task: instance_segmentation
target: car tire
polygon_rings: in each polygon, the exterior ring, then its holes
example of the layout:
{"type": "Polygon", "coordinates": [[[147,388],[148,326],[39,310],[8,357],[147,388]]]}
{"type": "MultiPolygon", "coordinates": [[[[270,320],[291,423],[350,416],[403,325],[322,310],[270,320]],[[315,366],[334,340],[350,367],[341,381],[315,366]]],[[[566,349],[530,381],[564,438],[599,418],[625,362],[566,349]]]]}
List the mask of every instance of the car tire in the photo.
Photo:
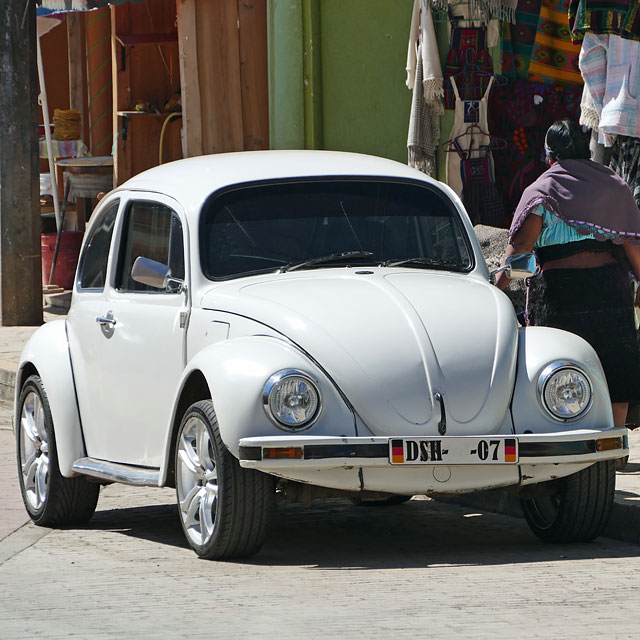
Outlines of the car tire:
{"type": "Polygon", "coordinates": [[[179,516],[187,540],[198,556],[208,559],[216,559],[246,557],[255,554],[261,547],[266,537],[268,526],[275,502],[275,477],[258,471],[242,468],[236,458],[229,452],[221,439],[213,404],[209,399],[192,404],[183,416],[176,440],[175,459],[176,490],[179,516]]]}
{"type": "Polygon", "coordinates": [[[18,470],[21,491],[26,510],[34,523],[41,526],[58,526],[82,524],[90,520],[95,511],[101,485],[89,481],[83,476],[69,478],[62,476],[59,467],[56,442],[49,402],[41,378],[37,375],[32,375],[26,381],[22,388],[19,398],[16,420],[16,447],[18,470]]]}
{"type": "Polygon", "coordinates": [[[584,542],[592,541],[604,531],[609,519],[614,498],[615,484],[615,461],[610,460],[596,463],[577,473],[553,482],[549,495],[521,500],[522,508],[526,519],[533,533],[543,541],[549,543],[584,542]]]}

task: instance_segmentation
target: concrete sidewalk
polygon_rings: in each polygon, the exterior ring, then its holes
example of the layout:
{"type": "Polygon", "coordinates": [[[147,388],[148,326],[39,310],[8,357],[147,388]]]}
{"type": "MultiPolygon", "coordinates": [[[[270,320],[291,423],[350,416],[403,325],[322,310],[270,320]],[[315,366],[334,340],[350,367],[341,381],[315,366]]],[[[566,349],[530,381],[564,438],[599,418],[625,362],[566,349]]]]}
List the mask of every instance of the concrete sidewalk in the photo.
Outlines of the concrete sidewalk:
{"type": "MultiPolygon", "coordinates": [[[[28,521],[22,502],[18,486],[12,420],[11,404],[13,400],[14,379],[21,351],[37,327],[0,327],[0,541],[28,521]]],[[[640,544],[640,428],[630,433],[630,460],[625,470],[617,473],[615,504],[610,523],[604,535],[619,540],[640,544]]],[[[504,491],[490,491],[460,496],[454,501],[484,510],[522,517],[519,500],[504,491]]],[[[45,322],[65,316],[56,313],[45,313],[45,322]]]]}

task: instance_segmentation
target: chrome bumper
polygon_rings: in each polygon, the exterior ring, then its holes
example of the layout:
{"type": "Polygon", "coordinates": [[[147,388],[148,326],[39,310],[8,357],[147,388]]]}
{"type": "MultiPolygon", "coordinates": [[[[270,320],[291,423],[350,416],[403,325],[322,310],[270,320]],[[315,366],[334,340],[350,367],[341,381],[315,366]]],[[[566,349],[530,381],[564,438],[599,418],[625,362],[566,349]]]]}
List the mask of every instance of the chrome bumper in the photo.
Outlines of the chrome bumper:
{"type": "MultiPolygon", "coordinates": [[[[245,438],[239,440],[239,460],[242,467],[267,471],[281,469],[328,469],[360,467],[365,468],[406,468],[410,465],[391,464],[389,442],[399,437],[336,437],[283,435],[245,438]]],[[[626,428],[609,428],[600,430],[580,430],[541,434],[490,434],[469,436],[475,438],[485,438],[508,437],[518,442],[518,459],[516,463],[487,463],[480,465],[484,467],[495,466],[582,464],[623,457],[628,454],[628,432],[626,428]]],[[[443,461],[437,464],[429,462],[414,466],[433,467],[447,463],[443,461]]],[[[446,442],[447,438],[460,436],[432,437],[446,442]]]]}

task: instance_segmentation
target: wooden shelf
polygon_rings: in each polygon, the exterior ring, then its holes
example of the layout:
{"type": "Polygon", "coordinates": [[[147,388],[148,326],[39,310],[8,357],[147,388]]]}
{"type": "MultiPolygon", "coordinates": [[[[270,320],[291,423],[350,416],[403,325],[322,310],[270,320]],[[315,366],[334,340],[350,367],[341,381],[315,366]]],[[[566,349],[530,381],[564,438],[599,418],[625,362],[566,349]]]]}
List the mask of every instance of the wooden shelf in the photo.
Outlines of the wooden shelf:
{"type": "Polygon", "coordinates": [[[177,33],[173,32],[174,33],[156,33],[134,34],[116,34],[115,38],[123,47],[132,46],[138,44],[158,44],[176,42],[178,41],[177,33]]]}

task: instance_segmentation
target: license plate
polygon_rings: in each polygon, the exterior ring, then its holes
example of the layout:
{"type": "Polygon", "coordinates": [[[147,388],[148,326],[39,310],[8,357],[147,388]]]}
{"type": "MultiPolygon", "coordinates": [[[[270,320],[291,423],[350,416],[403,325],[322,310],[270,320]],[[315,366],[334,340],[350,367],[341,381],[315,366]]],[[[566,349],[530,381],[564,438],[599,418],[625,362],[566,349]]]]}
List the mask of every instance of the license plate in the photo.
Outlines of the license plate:
{"type": "Polygon", "coordinates": [[[514,464],[518,462],[518,442],[516,438],[501,437],[479,438],[466,436],[462,437],[453,436],[440,438],[394,438],[389,440],[389,460],[392,465],[438,465],[489,464],[514,464]]]}

